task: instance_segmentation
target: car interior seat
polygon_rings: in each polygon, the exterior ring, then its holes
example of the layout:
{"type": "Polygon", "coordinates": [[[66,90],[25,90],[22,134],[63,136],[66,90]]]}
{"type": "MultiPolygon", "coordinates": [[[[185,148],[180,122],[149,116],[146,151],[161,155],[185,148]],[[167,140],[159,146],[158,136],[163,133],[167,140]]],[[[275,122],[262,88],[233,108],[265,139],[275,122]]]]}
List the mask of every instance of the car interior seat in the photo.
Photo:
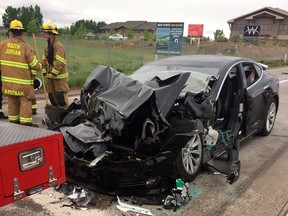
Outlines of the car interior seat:
{"type": "Polygon", "coordinates": [[[244,68],[245,75],[246,77],[247,85],[249,85],[254,82],[255,78],[256,78],[255,76],[255,72],[253,68],[249,65],[246,65],[242,68],[244,68]]]}
{"type": "Polygon", "coordinates": [[[214,127],[219,128],[223,128],[227,125],[230,109],[233,104],[233,93],[234,95],[233,83],[232,78],[233,80],[235,76],[236,78],[236,68],[235,68],[230,71],[224,82],[220,93],[219,96],[217,104],[217,112],[216,117],[217,115],[216,123],[215,121],[214,127]]]}
{"type": "Polygon", "coordinates": [[[218,118],[224,118],[228,114],[231,103],[231,97],[233,93],[232,90],[232,82],[230,78],[228,77],[227,77],[224,83],[220,93],[219,97],[221,104],[221,109],[218,118]]]}

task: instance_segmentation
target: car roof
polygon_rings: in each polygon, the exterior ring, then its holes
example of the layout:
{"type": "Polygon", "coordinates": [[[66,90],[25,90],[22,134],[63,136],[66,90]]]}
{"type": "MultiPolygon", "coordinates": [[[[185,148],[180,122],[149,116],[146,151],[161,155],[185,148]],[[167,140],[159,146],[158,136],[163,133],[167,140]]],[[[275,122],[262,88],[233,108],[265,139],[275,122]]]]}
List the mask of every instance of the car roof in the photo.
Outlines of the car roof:
{"type": "Polygon", "coordinates": [[[135,71],[135,73],[142,73],[154,71],[159,71],[159,69],[164,70],[183,70],[187,71],[188,70],[197,71],[217,76],[224,67],[228,67],[232,65],[237,62],[246,61],[244,60],[254,61],[246,58],[229,56],[217,55],[182,55],[180,56],[176,56],[160,59],[147,64],[135,71]]]}

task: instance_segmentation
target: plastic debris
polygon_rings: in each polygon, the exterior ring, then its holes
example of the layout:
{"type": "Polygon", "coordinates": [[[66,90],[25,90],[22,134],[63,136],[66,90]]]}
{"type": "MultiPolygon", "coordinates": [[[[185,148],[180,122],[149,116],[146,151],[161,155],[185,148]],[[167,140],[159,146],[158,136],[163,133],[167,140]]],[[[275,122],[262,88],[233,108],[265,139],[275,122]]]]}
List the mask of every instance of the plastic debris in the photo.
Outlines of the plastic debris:
{"type": "Polygon", "coordinates": [[[68,198],[79,207],[84,207],[88,205],[91,201],[93,197],[93,194],[88,190],[80,187],[75,187],[72,194],[67,197],[68,198]]]}
{"type": "Polygon", "coordinates": [[[66,200],[68,200],[72,203],[67,204],[63,204],[62,208],[63,207],[68,207],[80,209],[85,210],[87,209],[81,207],[86,207],[91,201],[93,197],[94,197],[92,192],[91,192],[87,189],[73,185],[73,184],[64,183],[55,187],[55,189],[56,191],[64,193],[65,197],[64,197],[60,200],[52,203],[55,203],[62,202],[66,200]]]}
{"type": "Polygon", "coordinates": [[[128,212],[130,211],[135,212],[139,214],[149,215],[150,216],[154,216],[154,214],[148,209],[147,209],[140,207],[135,206],[128,204],[122,202],[118,196],[117,197],[118,203],[117,208],[122,211],[124,212],[128,212]]]}
{"type": "Polygon", "coordinates": [[[166,209],[172,209],[175,211],[181,206],[187,203],[191,200],[192,197],[189,194],[189,190],[188,192],[189,187],[189,183],[184,183],[182,179],[176,179],[176,188],[173,188],[171,192],[172,192],[172,195],[168,195],[165,200],[164,202],[164,206],[162,206],[166,209]]]}

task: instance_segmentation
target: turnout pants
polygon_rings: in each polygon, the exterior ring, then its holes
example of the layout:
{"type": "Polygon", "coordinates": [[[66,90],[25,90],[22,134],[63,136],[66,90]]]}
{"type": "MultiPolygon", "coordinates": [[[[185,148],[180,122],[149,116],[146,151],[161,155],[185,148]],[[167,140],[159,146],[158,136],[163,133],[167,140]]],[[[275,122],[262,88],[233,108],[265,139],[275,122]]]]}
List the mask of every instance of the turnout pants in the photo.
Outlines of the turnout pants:
{"type": "Polygon", "coordinates": [[[52,106],[63,108],[68,108],[69,106],[69,101],[67,93],[69,92],[68,78],[60,79],[52,79],[48,78],[47,81],[47,90],[50,102],[51,102],[52,106]]]}
{"type": "Polygon", "coordinates": [[[37,110],[37,105],[36,98],[32,100],[32,104],[31,109],[33,110],[37,110]]]}
{"type": "Polygon", "coordinates": [[[2,102],[3,98],[1,97],[3,97],[2,92],[2,87],[1,74],[0,77],[0,112],[3,112],[2,107],[2,102]]]}
{"type": "Polygon", "coordinates": [[[69,103],[69,99],[68,98],[67,93],[61,92],[57,92],[55,93],[50,93],[48,94],[50,102],[51,102],[52,106],[64,108],[68,108],[69,103]]]}
{"type": "Polygon", "coordinates": [[[25,96],[12,96],[8,95],[8,118],[10,122],[23,124],[27,125],[31,125],[32,123],[32,115],[31,111],[32,101],[27,99],[25,96]]]}

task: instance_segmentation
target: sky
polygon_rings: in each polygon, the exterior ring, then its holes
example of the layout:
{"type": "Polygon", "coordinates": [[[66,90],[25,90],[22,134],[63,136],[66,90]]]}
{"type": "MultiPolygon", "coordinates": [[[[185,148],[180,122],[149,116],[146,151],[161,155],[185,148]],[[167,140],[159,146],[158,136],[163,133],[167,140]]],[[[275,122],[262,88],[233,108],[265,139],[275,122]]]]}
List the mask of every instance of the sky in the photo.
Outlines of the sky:
{"type": "Polygon", "coordinates": [[[8,5],[16,8],[24,6],[27,7],[31,5],[34,7],[37,4],[40,8],[43,15],[44,22],[48,22],[53,21],[59,27],[70,27],[70,25],[81,19],[98,21],[105,21],[107,24],[115,22],[123,22],[132,20],[154,22],[184,22],[184,36],[188,36],[188,24],[204,24],[204,29],[203,36],[213,38],[213,33],[218,29],[223,30],[225,36],[229,38],[230,32],[227,21],[265,7],[279,8],[288,11],[288,0],[240,0],[236,1],[230,0],[200,0],[196,1],[190,0],[177,0],[173,1],[169,0],[101,0],[45,0],[0,0],[0,25],[2,25],[2,17],[8,5]]]}

